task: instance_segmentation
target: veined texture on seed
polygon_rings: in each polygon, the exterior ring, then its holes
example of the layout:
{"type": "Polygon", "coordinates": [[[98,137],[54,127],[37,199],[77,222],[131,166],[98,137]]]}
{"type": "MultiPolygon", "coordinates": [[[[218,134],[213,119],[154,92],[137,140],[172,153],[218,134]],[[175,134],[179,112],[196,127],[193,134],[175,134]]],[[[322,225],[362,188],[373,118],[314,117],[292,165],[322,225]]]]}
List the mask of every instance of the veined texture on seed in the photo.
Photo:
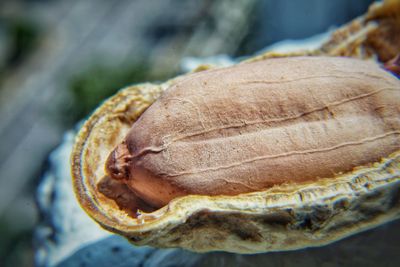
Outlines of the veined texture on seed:
{"type": "Polygon", "coordinates": [[[336,174],[350,171],[355,167],[375,162],[400,148],[400,81],[374,63],[346,58],[312,57],[274,58],[258,62],[241,64],[228,68],[206,71],[189,75],[171,87],[135,122],[122,145],[117,150],[121,152],[119,158],[128,162],[128,173],[124,181],[134,192],[154,206],[166,205],[174,197],[186,194],[219,195],[224,194],[231,195],[261,190],[278,184],[307,181],[332,177],[336,174]]]}

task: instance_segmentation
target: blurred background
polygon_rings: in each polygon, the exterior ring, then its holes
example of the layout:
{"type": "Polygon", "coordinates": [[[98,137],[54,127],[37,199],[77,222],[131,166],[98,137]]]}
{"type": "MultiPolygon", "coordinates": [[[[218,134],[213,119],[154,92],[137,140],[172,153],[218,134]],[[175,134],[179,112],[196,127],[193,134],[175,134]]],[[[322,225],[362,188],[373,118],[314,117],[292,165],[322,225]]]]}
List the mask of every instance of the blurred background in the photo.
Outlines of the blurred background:
{"type": "Polygon", "coordinates": [[[86,117],[104,99],[129,84],[147,81],[162,81],[182,71],[183,58],[222,55],[234,58],[251,55],[276,42],[287,39],[301,39],[322,33],[341,25],[366,12],[372,0],[304,0],[300,1],[278,0],[203,0],[194,1],[166,0],[0,0],[0,266],[33,266],[34,249],[32,243],[33,229],[40,219],[35,203],[35,189],[46,167],[48,155],[60,142],[65,131],[74,127],[76,123],[86,117]]]}

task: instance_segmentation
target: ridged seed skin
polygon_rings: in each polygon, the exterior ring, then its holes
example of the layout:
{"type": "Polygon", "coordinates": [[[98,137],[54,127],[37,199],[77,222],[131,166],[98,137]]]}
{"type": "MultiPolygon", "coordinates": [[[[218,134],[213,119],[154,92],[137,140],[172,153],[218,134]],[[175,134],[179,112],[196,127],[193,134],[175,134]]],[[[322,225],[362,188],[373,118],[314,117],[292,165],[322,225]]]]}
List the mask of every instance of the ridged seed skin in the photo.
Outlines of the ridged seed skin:
{"type": "Polygon", "coordinates": [[[272,59],[192,74],[169,88],[154,104],[149,107],[133,125],[123,143],[110,155],[107,166],[110,176],[126,183],[135,194],[153,206],[161,207],[176,197],[189,194],[214,195],[231,195],[257,191],[284,183],[295,183],[331,177],[377,161],[400,148],[400,81],[374,63],[348,58],[308,57],[272,59]],[[120,173],[127,173],[122,179],[120,173]]]}

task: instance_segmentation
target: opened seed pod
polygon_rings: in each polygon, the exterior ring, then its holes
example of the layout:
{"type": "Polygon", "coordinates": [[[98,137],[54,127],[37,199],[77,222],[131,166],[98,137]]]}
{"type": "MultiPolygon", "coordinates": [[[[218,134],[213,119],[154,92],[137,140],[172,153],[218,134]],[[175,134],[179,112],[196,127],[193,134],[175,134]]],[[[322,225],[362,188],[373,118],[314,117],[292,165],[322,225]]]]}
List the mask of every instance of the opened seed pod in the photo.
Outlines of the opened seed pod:
{"type": "Polygon", "coordinates": [[[134,244],[161,247],[180,247],[195,251],[221,250],[242,253],[288,250],[323,245],[400,217],[400,81],[375,63],[350,58],[320,57],[292,57],[267,59],[263,58],[226,68],[206,70],[176,78],[160,85],[142,84],[125,88],[101,105],[85,123],[78,135],[72,156],[72,170],[74,187],[81,205],[89,215],[105,228],[126,237],[134,244]]]}

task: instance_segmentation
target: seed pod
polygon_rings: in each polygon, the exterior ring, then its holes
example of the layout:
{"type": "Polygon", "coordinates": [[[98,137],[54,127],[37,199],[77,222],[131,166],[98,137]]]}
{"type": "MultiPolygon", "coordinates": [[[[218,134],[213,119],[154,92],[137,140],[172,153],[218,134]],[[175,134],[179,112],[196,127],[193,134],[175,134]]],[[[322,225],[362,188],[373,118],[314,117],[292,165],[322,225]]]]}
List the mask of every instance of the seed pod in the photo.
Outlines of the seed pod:
{"type": "Polygon", "coordinates": [[[277,185],[329,179],[340,173],[346,173],[359,166],[368,165],[400,149],[400,84],[399,80],[373,63],[347,58],[293,57],[275,59],[239,65],[233,67],[193,74],[170,87],[133,125],[123,142],[110,155],[107,165],[108,174],[113,178],[126,184],[134,194],[150,206],[158,208],[168,204],[174,198],[186,195],[232,195],[261,191],[277,185]]]}
{"type": "Polygon", "coordinates": [[[160,85],[142,84],[125,88],[101,105],[84,124],[77,137],[72,156],[72,169],[74,188],[80,203],[87,213],[105,228],[126,237],[135,244],[162,247],[181,247],[195,251],[219,250],[243,253],[288,250],[323,245],[400,217],[399,87],[399,81],[373,63],[349,59],[315,58],[297,57],[244,63],[230,68],[206,71],[176,78],[160,85]]]}

